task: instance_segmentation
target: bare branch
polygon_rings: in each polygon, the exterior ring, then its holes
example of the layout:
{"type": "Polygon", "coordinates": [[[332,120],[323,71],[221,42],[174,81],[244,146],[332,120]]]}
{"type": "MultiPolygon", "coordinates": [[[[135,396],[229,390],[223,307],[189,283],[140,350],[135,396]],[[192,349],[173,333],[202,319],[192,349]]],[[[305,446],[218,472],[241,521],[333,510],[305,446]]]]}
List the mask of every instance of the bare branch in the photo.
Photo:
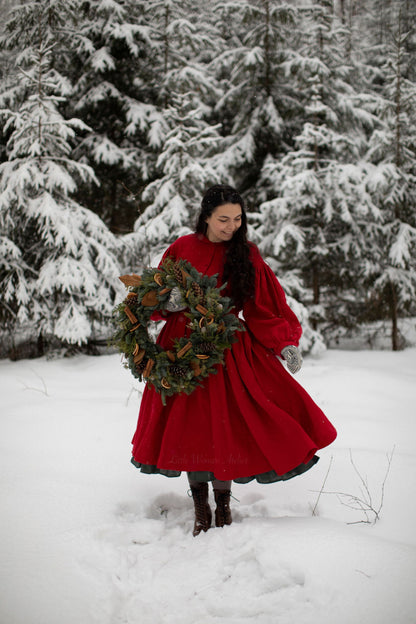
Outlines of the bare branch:
{"type": "Polygon", "coordinates": [[[350,460],[354,470],[361,484],[359,488],[360,496],[345,492],[333,491],[325,491],[324,488],[329,472],[329,468],[317,500],[312,514],[315,515],[316,508],[321,494],[327,494],[336,495],[341,505],[345,506],[355,511],[359,511],[364,515],[364,519],[353,522],[349,522],[346,524],[357,524],[361,523],[374,524],[380,519],[380,514],[384,504],[385,488],[387,480],[391,467],[395,446],[393,446],[391,453],[387,455],[387,467],[382,481],[379,501],[378,506],[374,503],[367,476],[364,477],[354,462],[350,448],[350,460]]]}
{"type": "Polygon", "coordinates": [[[333,461],[333,455],[331,455],[331,456],[328,469],[323,482],[316,501],[314,506],[312,510],[312,515],[314,516],[316,515],[316,511],[319,501],[324,489],[333,461]]]}
{"type": "Polygon", "coordinates": [[[23,385],[25,390],[30,390],[34,391],[39,392],[49,397],[50,396],[48,392],[46,384],[44,380],[35,370],[31,369],[30,369],[40,380],[42,384],[43,388],[43,389],[30,386],[29,386],[23,381],[21,381],[22,385],[23,385]]]}

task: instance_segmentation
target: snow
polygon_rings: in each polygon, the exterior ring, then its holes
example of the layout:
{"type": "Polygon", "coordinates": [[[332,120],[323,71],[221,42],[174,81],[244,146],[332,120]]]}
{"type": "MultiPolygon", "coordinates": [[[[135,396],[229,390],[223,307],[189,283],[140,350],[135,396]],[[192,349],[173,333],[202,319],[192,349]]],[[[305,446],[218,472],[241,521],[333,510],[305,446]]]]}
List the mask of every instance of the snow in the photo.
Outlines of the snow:
{"type": "Polygon", "coordinates": [[[416,467],[414,403],[416,348],[401,352],[329,350],[318,358],[306,358],[298,378],[326,412],[340,433],[334,445],[320,452],[321,462],[307,474],[282,484],[233,485],[233,525],[192,538],[193,513],[185,476],[175,479],[141,474],[130,465],[130,440],[136,424],[140,386],[120,364],[119,355],[52,360],[0,361],[1,418],[0,451],[2,496],[1,531],[2,573],[0,601],[0,621],[9,624],[187,624],[242,623],[271,624],[351,624],[410,624],[415,621],[416,536],[414,528],[416,517],[416,467]],[[335,491],[361,496],[362,483],[351,462],[367,482],[376,507],[380,503],[381,488],[393,446],[394,452],[385,485],[384,501],[377,524],[349,524],[363,519],[363,514],[344,505],[335,491]]]}

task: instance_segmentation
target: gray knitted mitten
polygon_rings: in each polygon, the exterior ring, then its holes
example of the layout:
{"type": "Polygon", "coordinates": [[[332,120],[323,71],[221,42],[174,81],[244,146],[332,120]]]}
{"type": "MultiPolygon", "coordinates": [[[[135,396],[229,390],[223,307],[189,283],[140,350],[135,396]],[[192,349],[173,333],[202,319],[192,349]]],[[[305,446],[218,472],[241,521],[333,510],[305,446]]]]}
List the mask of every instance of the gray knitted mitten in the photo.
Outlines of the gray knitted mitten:
{"type": "Polygon", "coordinates": [[[184,310],[187,306],[183,304],[183,300],[181,292],[178,287],[174,287],[171,292],[167,303],[166,308],[169,312],[178,312],[184,310]]]}
{"type": "Polygon", "coordinates": [[[301,354],[298,348],[294,345],[290,345],[283,348],[281,352],[281,356],[286,360],[288,369],[293,375],[300,370],[302,365],[303,361],[301,354]]]}

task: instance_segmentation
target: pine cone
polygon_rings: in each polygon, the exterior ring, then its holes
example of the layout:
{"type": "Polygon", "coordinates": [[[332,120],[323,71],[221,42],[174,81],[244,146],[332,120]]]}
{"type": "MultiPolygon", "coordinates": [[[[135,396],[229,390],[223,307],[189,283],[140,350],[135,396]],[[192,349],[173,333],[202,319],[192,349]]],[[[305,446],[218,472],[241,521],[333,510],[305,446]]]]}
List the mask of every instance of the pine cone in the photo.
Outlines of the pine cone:
{"type": "Polygon", "coordinates": [[[186,369],[183,368],[177,365],[173,365],[169,366],[169,372],[173,375],[177,377],[181,377],[181,378],[185,377],[187,373],[186,369]]]}
{"type": "Polygon", "coordinates": [[[147,365],[147,360],[143,360],[138,364],[136,364],[136,369],[139,374],[142,374],[144,371],[147,365]]]}
{"type": "Polygon", "coordinates": [[[133,292],[129,292],[127,295],[126,301],[131,305],[137,304],[138,300],[138,296],[137,293],[133,292]]]}
{"type": "Polygon", "coordinates": [[[199,344],[195,349],[196,352],[203,354],[207,354],[216,351],[216,347],[214,343],[206,342],[199,344]]]}
{"type": "Polygon", "coordinates": [[[199,298],[201,303],[205,303],[205,298],[203,289],[195,282],[192,282],[191,287],[193,292],[195,296],[199,298]]]}
{"type": "Polygon", "coordinates": [[[182,283],[182,274],[180,266],[178,264],[174,264],[172,271],[177,282],[179,282],[181,285],[182,283]]]}

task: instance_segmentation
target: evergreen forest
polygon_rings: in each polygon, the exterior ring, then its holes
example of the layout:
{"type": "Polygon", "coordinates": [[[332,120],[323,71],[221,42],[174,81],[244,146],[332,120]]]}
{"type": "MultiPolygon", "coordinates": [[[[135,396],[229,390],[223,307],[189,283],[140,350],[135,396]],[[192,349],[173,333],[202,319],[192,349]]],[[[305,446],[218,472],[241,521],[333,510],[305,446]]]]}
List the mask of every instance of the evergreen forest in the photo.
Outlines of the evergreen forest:
{"type": "Polygon", "coordinates": [[[250,236],[276,274],[304,328],[302,351],[311,352],[363,327],[383,322],[393,351],[406,347],[406,336],[400,329],[401,319],[416,317],[416,1],[410,0],[23,0],[0,1],[0,295],[1,357],[39,356],[55,350],[96,352],[112,333],[111,312],[125,294],[118,275],[142,271],[177,237],[192,232],[203,192],[214,183],[235,185],[246,201],[250,236]]]}

